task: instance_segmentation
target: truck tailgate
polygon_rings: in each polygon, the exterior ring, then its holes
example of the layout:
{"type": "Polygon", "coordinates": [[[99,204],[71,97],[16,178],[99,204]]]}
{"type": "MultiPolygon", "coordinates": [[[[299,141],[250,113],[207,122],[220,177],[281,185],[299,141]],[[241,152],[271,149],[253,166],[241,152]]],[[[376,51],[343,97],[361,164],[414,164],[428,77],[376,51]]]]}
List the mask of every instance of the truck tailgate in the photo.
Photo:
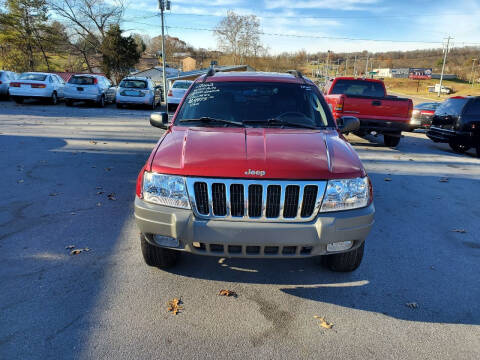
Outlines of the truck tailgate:
{"type": "Polygon", "coordinates": [[[391,121],[408,121],[409,117],[409,100],[400,98],[381,98],[363,97],[347,95],[344,100],[343,111],[344,115],[350,115],[358,117],[360,119],[371,119],[391,121]]]}

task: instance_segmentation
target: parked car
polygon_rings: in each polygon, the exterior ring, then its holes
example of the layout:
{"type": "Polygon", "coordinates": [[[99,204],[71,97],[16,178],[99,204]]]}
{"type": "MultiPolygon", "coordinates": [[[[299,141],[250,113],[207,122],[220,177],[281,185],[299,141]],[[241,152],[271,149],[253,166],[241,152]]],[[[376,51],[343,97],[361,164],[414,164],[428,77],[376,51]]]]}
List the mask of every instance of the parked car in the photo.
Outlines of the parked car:
{"type": "Polygon", "coordinates": [[[430,127],[433,115],[434,115],[435,111],[441,103],[439,102],[425,102],[427,103],[422,103],[414,106],[412,113],[412,116],[410,120],[410,127],[411,131],[421,128],[426,128],[430,127]]]}
{"type": "Polygon", "coordinates": [[[18,103],[23,103],[24,99],[40,99],[47,100],[52,104],[57,104],[58,100],[64,97],[64,87],[65,83],[61,77],[55,74],[38,72],[27,72],[22,74],[14,81],[9,84],[9,91],[11,98],[18,103]]]}
{"type": "Polygon", "coordinates": [[[7,98],[8,98],[9,94],[9,88],[10,82],[15,80],[17,76],[18,75],[14,72],[2,70],[0,70],[0,97],[7,98]]]}
{"type": "Polygon", "coordinates": [[[324,91],[326,100],[330,106],[336,120],[348,114],[360,118],[360,130],[356,133],[361,136],[368,133],[383,134],[385,146],[394,147],[398,145],[400,141],[402,131],[410,131],[409,125],[413,108],[412,100],[407,98],[401,98],[394,96],[388,96],[383,81],[375,79],[371,79],[348,77],[338,77],[328,82],[324,91]]]}
{"type": "Polygon", "coordinates": [[[349,116],[341,117],[342,126],[337,126],[327,104],[315,84],[298,73],[292,74],[225,72],[215,73],[213,69],[191,86],[170,125],[167,112],[151,114],[150,125],[167,130],[153,150],[148,161],[139,173],[136,190],[135,217],[141,232],[141,247],[146,264],[160,268],[174,265],[181,251],[204,255],[263,258],[303,258],[313,256],[325,256],[325,263],[334,271],[353,271],[361,264],[364,248],[364,242],[374,222],[374,209],[371,183],[357,154],[340,133],[358,129],[359,119],[349,116]]]}
{"type": "MultiPolygon", "coordinates": [[[[432,86],[428,86],[428,92],[433,92],[438,93],[440,88],[440,84],[436,84],[432,86]]],[[[446,94],[450,94],[454,92],[452,88],[450,87],[444,86],[442,85],[441,89],[441,93],[446,94]]]]}
{"type": "Polygon", "coordinates": [[[88,102],[93,103],[100,107],[104,107],[106,103],[111,103],[115,102],[116,88],[105,76],[94,74],[78,74],[72,76],[65,87],[65,102],[67,106],[71,106],[76,102],[88,102]]]}
{"type": "Polygon", "coordinates": [[[463,153],[473,147],[476,148],[477,157],[480,157],[480,97],[469,96],[465,97],[459,96],[455,96],[446,100],[437,108],[433,117],[431,126],[426,135],[435,142],[439,142],[448,143],[454,152],[463,153]]]}
{"type": "Polygon", "coordinates": [[[148,107],[154,109],[159,105],[162,99],[162,93],[161,86],[156,86],[154,82],[150,78],[144,77],[125,77],[120,83],[117,90],[116,101],[117,107],[122,107],[126,105],[143,105],[148,107]]]}
{"type": "Polygon", "coordinates": [[[183,98],[188,89],[194,81],[186,80],[176,80],[173,84],[169,91],[168,90],[167,98],[169,110],[172,110],[178,106],[183,98]]]}

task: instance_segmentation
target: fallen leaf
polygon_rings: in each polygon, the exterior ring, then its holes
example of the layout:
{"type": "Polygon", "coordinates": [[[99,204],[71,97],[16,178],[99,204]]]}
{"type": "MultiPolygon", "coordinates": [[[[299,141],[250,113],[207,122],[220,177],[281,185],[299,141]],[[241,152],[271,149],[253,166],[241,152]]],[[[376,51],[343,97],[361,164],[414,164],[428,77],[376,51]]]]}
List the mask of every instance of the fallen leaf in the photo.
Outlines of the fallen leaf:
{"type": "Polygon", "coordinates": [[[88,248],[79,249],[75,249],[70,252],[70,255],[77,255],[83,252],[87,252],[91,250],[87,247],[88,248]]]}
{"type": "Polygon", "coordinates": [[[184,309],[182,305],[181,307],[182,301],[180,300],[182,299],[174,298],[167,303],[168,309],[167,307],[167,311],[172,312],[173,312],[174,315],[176,315],[180,312],[179,311],[184,309]]]}
{"type": "Polygon", "coordinates": [[[455,232],[462,233],[466,233],[466,230],[464,229],[453,229],[450,231],[455,232]]]}
{"type": "Polygon", "coordinates": [[[97,142],[93,140],[92,140],[88,142],[92,144],[97,144],[97,142]]]}
{"type": "Polygon", "coordinates": [[[59,194],[57,193],[53,192],[49,194],[49,196],[53,196],[51,197],[56,196],[59,194]]]}
{"type": "Polygon", "coordinates": [[[218,295],[220,296],[224,296],[231,297],[229,296],[237,297],[237,293],[234,291],[229,290],[225,289],[223,289],[219,291],[218,295]]]}
{"type": "Polygon", "coordinates": [[[444,182],[444,183],[449,181],[450,180],[446,177],[443,177],[439,179],[439,182],[444,182]]]}
{"type": "Polygon", "coordinates": [[[65,249],[69,249],[68,250],[76,248],[75,247],[75,245],[69,245],[65,247],[65,249]]]}
{"type": "Polygon", "coordinates": [[[104,188],[100,186],[97,186],[96,188],[97,190],[101,190],[104,188]]]}
{"type": "Polygon", "coordinates": [[[104,191],[103,191],[97,191],[97,193],[95,194],[100,195],[104,193],[104,191]]]}
{"type": "Polygon", "coordinates": [[[393,180],[392,179],[387,177],[388,178],[386,178],[383,180],[388,182],[393,180]]]}
{"type": "Polygon", "coordinates": [[[111,193],[107,195],[108,200],[116,201],[115,193],[111,193]]]}
{"type": "Polygon", "coordinates": [[[411,309],[416,309],[418,306],[419,305],[415,302],[409,302],[405,304],[405,305],[411,309]]]}
{"type": "Polygon", "coordinates": [[[319,325],[324,328],[327,329],[331,329],[333,327],[333,323],[329,323],[324,317],[321,317],[316,315],[313,317],[319,320],[319,325]]]}
{"type": "Polygon", "coordinates": [[[69,213],[72,215],[76,215],[78,213],[74,212],[69,213]]]}
{"type": "Polygon", "coordinates": [[[104,171],[111,171],[112,168],[108,167],[104,169],[106,170],[104,171]]]}

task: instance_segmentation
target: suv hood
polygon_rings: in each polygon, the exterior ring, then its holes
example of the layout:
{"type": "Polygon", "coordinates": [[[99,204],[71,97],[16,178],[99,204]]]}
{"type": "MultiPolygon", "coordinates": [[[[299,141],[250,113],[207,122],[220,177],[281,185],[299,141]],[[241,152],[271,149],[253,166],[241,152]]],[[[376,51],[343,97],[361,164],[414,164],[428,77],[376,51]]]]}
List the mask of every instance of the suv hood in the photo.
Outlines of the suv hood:
{"type": "Polygon", "coordinates": [[[358,156],[352,147],[333,130],[325,130],[262,128],[238,128],[186,127],[174,126],[163,137],[152,154],[151,161],[147,169],[159,173],[201,177],[275,179],[317,180],[339,178],[352,178],[366,175],[358,156]]]}

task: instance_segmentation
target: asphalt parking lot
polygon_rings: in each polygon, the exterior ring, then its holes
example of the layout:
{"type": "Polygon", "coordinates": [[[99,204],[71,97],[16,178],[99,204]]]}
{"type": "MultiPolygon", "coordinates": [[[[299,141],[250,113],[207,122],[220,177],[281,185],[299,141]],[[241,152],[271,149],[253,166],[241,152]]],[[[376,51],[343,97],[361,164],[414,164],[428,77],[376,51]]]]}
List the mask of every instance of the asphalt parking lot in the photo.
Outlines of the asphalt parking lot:
{"type": "Polygon", "coordinates": [[[3,101],[0,105],[0,165],[2,169],[0,207],[0,359],[221,359],[480,359],[480,161],[471,149],[466,155],[454,154],[446,144],[434,144],[421,133],[407,133],[396,150],[384,147],[381,137],[365,139],[349,136],[372,179],[375,193],[376,223],[367,241],[364,261],[355,273],[334,273],[316,265],[313,260],[266,260],[226,259],[185,255],[178,267],[165,271],[147,267],[141,256],[138,231],[133,218],[133,202],[136,177],[162,132],[148,125],[149,110],[55,106],[36,104],[19,105],[3,101]],[[182,298],[184,310],[176,316],[166,312],[166,302],[175,297],[182,298]],[[216,296],[221,288],[237,291],[238,298],[216,296]],[[316,315],[334,324],[332,329],[321,328],[316,315]],[[70,256],[69,245],[89,250],[70,256]]]}

